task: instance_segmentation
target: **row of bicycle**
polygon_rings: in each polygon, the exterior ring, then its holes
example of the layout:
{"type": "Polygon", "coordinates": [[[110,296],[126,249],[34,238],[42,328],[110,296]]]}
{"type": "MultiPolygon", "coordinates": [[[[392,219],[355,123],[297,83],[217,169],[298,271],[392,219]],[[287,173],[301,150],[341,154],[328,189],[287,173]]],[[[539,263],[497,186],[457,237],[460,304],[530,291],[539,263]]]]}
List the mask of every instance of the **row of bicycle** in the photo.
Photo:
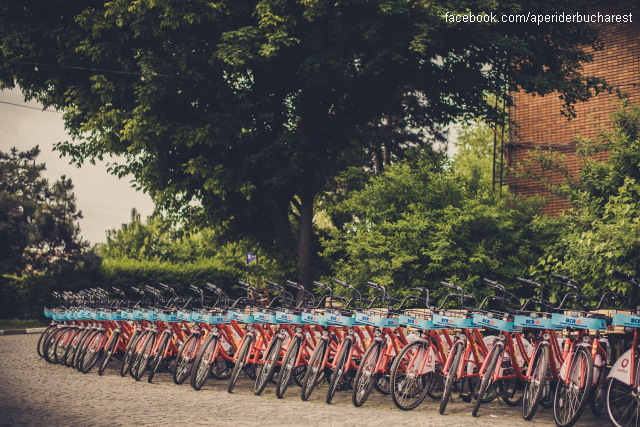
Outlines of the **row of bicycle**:
{"type": "MultiPolygon", "coordinates": [[[[434,291],[419,287],[401,300],[390,297],[383,286],[369,281],[371,299],[364,298],[357,288],[341,280],[334,281],[349,298],[337,296],[330,286],[314,281],[318,292],[311,292],[295,282],[286,282],[298,295],[271,281],[264,293],[240,281],[247,295],[233,300],[218,287],[207,283],[206,289],[190,286],[195,298],[179,297],[170,286],[131,288],[138,297],[134,302],[120,290],[113,287],[114,298],[101,288],[55,294],[61,305],[44,313],[54,321],[38,341],[38,353],[50,363],[60,363],[88,374],[97,364],[100,376],[114,359],[121,359],[120,374],[140,380],[146,373],[150,383],[158,372],[170,372],[176,385],[190,379],[191,386],[198,391],[210,377],[227,382],[231,394],[241,374],[253,379],[255,395],[260,395],[269,384],[275,384],[277,398],[283,398],[292,384],[298,384],[302,400],[308,400],[314,391],[326,386],[326,402],[330,404],[339,390],[349,391],[355,406],[362,406],[374,390],[389,396],[402,411],[416,409],[427,397],[439,401],[439,413],[444,413],[453,393],[473,404],[472,415],[477,416],[481,405],[499,399],[512,406],[522,405],[522,418],[532,420],[539,405],[553,410],[556,423],[563,427],[576,424],[588,402],[594,415],[599,415],[606,405],[610,420],[619,427],[640,422],[640,375],[638,359],[640,312],[616,313],[613,318],[597,313],[605,304],[614,305],[624,297],[610,290],[594,300],[582,295],[580,285],[566,276],[551,275],[568,290],[557,304],[545,299],[546,286],[518,277],[520,283],[535,291],[535,296],[522,301],[496,282],[484,278],[484,283],[497,292],[478,301],[455,284],[441,282],[438,290],[445,290],[437,307],[432,306],[434,291]],[[611,366],[611,348],[604,334],[610,324],[622,326],[634,338],[630,349],[611,366]]],[[[637,287],[639,282],[629,275],[614,270],[614,276],[637,287]]]]}

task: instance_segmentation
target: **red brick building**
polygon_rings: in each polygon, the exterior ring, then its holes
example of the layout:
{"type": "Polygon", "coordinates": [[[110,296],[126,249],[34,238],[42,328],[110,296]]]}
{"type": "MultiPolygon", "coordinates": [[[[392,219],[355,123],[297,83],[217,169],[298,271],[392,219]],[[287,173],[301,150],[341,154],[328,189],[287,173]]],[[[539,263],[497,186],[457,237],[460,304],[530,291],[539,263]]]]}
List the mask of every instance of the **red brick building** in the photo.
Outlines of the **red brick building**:
{"type": "MultiPolygon", "coordinates": [[[[590,116],[599,124],[607,125],[610,121],[609,116],[615,107],[611,102],[617,98],[615,94],[604,93],[576,106],[577,116],[570,121],[560,113],[563,104],[556,93],[542,97],[529,95],[523,92],[512,93],[515,105],[511,107],[509,112],[511,124],[507,149],[508,181],[510,191],[515,194],[530,196],[537,194],[548,197],[547,191],[539,183],[516,177],[511,169],[529,155],[529,151],[534,147],[551,148],[566,154],[570,168],[576,171],[579,166],[575,155],[576,135],[584,137],[595,137],[597,127],[589,120],[590,116]]],[[[633,23],[601,24],[600,36],[605,49],[595,53],[593,62],[584,65],[583,74],[587,76],[603,77],[610,83],[629,95],[632,102],[640,103],[640,9],[629,4],[617,3],[602,8],[601,13],[616,14],[633,13],[633,23]]],[[[550,198],[550,202],[545,209],[546,213],[557,214],[567,207],[567,203],[562,200],[550,198]]]]}

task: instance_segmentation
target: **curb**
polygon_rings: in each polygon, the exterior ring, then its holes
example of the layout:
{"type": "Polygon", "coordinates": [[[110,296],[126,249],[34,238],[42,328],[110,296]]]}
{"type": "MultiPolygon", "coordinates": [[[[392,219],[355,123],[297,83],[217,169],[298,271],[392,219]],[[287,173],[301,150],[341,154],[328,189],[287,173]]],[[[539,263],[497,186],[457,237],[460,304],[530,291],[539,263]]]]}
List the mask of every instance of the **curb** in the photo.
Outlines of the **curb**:
{"type": "Polygon", "coordinates": [[[0,330],[0,336],[5,335],[13,335],[26,334],[43,333],[47,328],[45,327],[41,327],[43,328],[34,328],[20,329],[4,330],[0,330]]]}

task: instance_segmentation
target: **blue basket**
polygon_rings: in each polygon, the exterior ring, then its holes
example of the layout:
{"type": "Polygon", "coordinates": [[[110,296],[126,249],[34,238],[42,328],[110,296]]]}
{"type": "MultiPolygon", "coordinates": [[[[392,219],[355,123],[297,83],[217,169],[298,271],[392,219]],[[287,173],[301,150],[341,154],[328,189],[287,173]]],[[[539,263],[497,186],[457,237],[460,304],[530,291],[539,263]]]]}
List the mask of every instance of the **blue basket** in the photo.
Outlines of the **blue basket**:
{"type": "Polygon", "coordinates": [[[132,320],[133,318],[133,312],[132,310],[122,309],[120,311],[120,316],[122,320],[132,320]]]}
{"type": "Polygon", "coordinates": [[[146,320],[152,321],[156,321],[160,320],[159,316],[160,314],[159,312],[155,310],[149,309],[146,313],[146,320]]]}
{"type": "Polygon", "coordinates": [[[328,323],[325,321],[324,314],[316,314],[305,312],[304,311],[301,315],[301,320],[303,324],[313,324],[323,326],[327,326],[328,323]]]}
{"type": "Polygon", "coordinates": [[[514,316],[514,324],[523,328],[549,329],[564,329],[564,327],[558,327],[553,325],[550,318],[534,318],[527,316],[514,316]]]}
{"type": "Polygon", "coordinates": [[[615,313],[617,314],[614,314],[612,323],[613,325],[629,327],[640,328],[640,316],[628,314],[615,313]]]}
{"type": "Polygon", "coordinates": [[[242,313],[234,311],[230,311],[227,313],[230,319],[240,323],[251,324],[255,323],[254,316],[252,315],[242,313]]]}
{"type": "Polygon", "coordinates": [[[396,318],[388,318],[366,314],[366,313],[357,312],[355,315],[355,321],[357,324],[366,325],[383,328],[394,328],[399,326],[399,320],[396,318]]]}
{"type": "Polygon", "coordinates": [[[438,314],[434,314],[432,320],[433,324],[437,326],[441,326],[449,328],[472,329],[478,329],[482,327],[474,323],[472,319],[461,318],[457,317],[446,316],[438,314]]]}
{"type": "Polygon", "coordinates": [[[598,319],[581,317],[577,317],[566,315],[554,313],[552,315],[551,322],[554,326],[563,327],[570,327],[582,329],[597,330],[606,330],[606,323],[603,319],[598,319]]]}
{"type": "Polygon", "coordinates": [[[202,322],[209,324],[226,324],[230,323],[230,321],[229,317],[225,314],[205,314],[204,313],[202,322]]]}
{"type": "Polygon", "coordinates": [[[255,311],[254,314],[254,321],[257,323],[277,324],[276,318],[276,316],[277,315],[266,312],[259,311],[255,311]]]}
{"type": "Polygon", "coordinates": [[[45,308],[44,311],[44,316],[48,318],[53,318],[53,314],[51,310],[45,308]]]}
{"type": "Polygon", "coordinates": [[[177,316],[178,320],[183,321],[189,322],[193,322],[193,314],[191,311],[179,310],[177,312],[177,316]]]}
{"type": "Polygon", "coordinates": [[[435,325],[431,320],[423,319],[405,315],[404,314],[399,316],[398,320],[401,325],[408,326],[416,328],[426,330],[439,329],[443,329],[446,327],[440,326],[435,325]]]}
{"type": "Polygon", "coordinates": [[[176,314],[158,313],[158,317],[160,321],[167,322],[179,322],[180,320],[176,314]]]}
{"type": "Polygon", "coordinates": [[[133,319],[142,321],[143,320],[147,320],[147,314],[146,312],[142,310],[134,309],[133,312],[133,319]]]}
{"type": "Polygon", "coordinates": [[[68,318],[65,311],[60,310],[56,310],[53,314],[53,319],[57,321],[63,321],[68,320],[68,318]]]}
{"type": "Polygon", "coordinates": [[[350,316],[327,312],[324,316],[327,323],[331,325],[352,326],[356,326],[355,318],[350,316]]]}
{"type": "Polygon", "coordinates": [[[514,322],[508,322],[501,319],[491,318],[487,316],[477,313],[473,315],[473,323],[488,328],[505,332],[522,332],[522,327],[514,324],[514,322]]]}
{"type": "Polygon", "coordinates": [[[300,315],[297,315],[289,313],[278,311],[276,311],[276,322],[279,324],[300,324],[302,323],[300,315]]]}

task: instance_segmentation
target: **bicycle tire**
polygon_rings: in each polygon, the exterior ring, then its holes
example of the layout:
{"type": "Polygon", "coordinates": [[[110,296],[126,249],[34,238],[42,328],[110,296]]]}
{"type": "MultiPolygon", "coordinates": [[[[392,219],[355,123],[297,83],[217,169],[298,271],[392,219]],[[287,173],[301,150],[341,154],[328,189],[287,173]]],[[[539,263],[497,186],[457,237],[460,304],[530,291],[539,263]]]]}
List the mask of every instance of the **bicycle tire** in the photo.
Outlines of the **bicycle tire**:
{"type": "Polygon", "coordinates": [[[210,334],[199,349],[194,361],[190,381],[191,386],[195,390],[200,390],[207,380],[208,379],[211,365],[216,356],[215,352],[218,342],[219,337],[213,334],[210,334]]]}
{"type": "Polygon", "coordinates": [[[45,330],[40,336],[40,337],[37,344],[37,351],[38,355],[42,358],[44,358],[44,351],[43,353],[44,344],[46,341],[46,337],[53,331],[57,328],[57,325],[50,325],[45,330]]]}
{"type": "Polygon", "coordinates": [[[355,407],[360,407],[366,402],[372,391],[375,383],[378,379],[379,376],[375,371],[370,374],[365,370],[368,369],[375,370],[378,364],[382,349],[382,343],[379,341],[374,341],[367,349],[358,368],[354,382],[354,387],[352,395],[352,402],[355,407]],[[369,382],[361,382],[364,380],[369,382]]]}
{"type": "Polygon", "coordinates": [[[523,399],[522,413],[523,419],[528,421],[532,419],[535,414],[547,381],[547,374],[549,359],[549,348],[545,345],[540,345],[537,349],[532,361],[531,375],[526,384],[523,399]]]}
{"type": "Polygon", "coordinates": [[[64,356],[64,365],[68,367],[72,366],[73,359],[75,358],[75,354],[77,350],[85,336],[88,332],[88,329],[79,329],[77,333],[75,334],[71,343],[64,356]]]}
{"type": "Polygon", "coordinates": [[[282,399],[292,381],[292,374],[295,368],[301,344],[301,337],[296,335],[290,342],[284,357],[282,361],[280,373],[276,386],[276,398],[282,399]]]}
{"type": "Polygon", "coordinates": [[[554,397],[554,406],[553,410],[556,423],[559,427],[571,427],[578,421],[586,405],[591,390],[593,373],[593,359],[590,352],[584,347],[579,347],[575,353],[569,371],[568,378],[574,378],[576,370],[580,369],[579,365],[586,370],[583,377],[585,384],[584,389],[577,388],[582,391],[582,396],[578,405],[573,405],[573,413],[564,415],[559,412],[567,408],[566,401],[567,387],[563,380],[558,381],[558,385],[554,397]],[[582,358],[585,364],[579,363],[582,358]]]}
{"type": "Polygon", "coordinates": [[[177,357],[174,371],[172,377],[175,384],[179,385],[183,383],[190,375],[197,347],[197,343],[201,336],[198,334],[192,334],[185,342],[183,346],[180,349],[177,357]]]}
{"type": "Polygon", "coordinates": [[[160,364],[164,358],[164,354],[167,347],[169,343],[170,335],[169,333],[163,333],[159,346],[157,347],[157,351],[151,364],[150,372],[148,378],[148,383],[152,383],[154,377],[160,364]]]}
{"type": "Polygon", "coordinates": [[[254,394],[259,396],[263,392],[267,385],[271,380],[277,367],[277,362],[282,345],[283,340],[281,337],[277,336],[269,349],[265,358],[259,368],[254,388],[254,394]],[[265,366],[267,367],[267,371],[265,371],[265,366]]]}
{"type": "Polygon", "coordinates": [[[456,377],[458,368],[461,358],[465,350],[463,342],[459,341],[452,350],[453,354],[452,358],[453,357],[451,365],[449,369],[449,373],[445,380],[445,386],[442,397],[439,407],[439,413],[444,414],[447,405],[453,388],[454,383],[458,381],[456,377]]]}
{"type": "Polygon", "coordinates": [[[600,369],[598,379],[595,386],[592,386],[591,395],[589,400],[590,402],[590,408],[593,415],[597,416],[601,415],[603,409],[606,404],[606,378],[608,377],[609,369],[607,369],[605,364],[603,361],[603,365],[600,369]]]}
{"type": "Polygon", "coordinates": [[[137,343],[140,338],[144,333],[136,329],[130,338],[126,348],[124,354],[122,362],[120,369],[120,376],[123,377],[129,373],[133,359],[133,354],[137,345],[137,343]]]}
{"type": "Polygon", "coordinates": [[[105,346],[105,354],[101,363],[98,370],[98,375],[101,376],[103,375],[117,347],[121,333],[119,330],[115,330],[111,335],[108,342],[105,346]]]}
{"type": "Polygon", "coordinates": [[[56,340],[54,350],[54,356],[58,364],[62,364],[65,355],[68,347],[72,341],[77,329],[73,328],[67,328],[56,340]]]}
{"type": "Polygon", "coordinates": [[[500,345],[494,345],[489,356],[490,358],[484,374],[481,381],[476,402],[472,411],[472,416],[476,417],[479,410],[480,406],[483,402],[484,395],[486,394],[488,386],[492,383],[493,375],[495,371],[498,359],[501,353],[505,349],[500,345]]]}
{"type": "Polygon", "coordinates": [[[132,350],[132,355],[131,359],[130,366],[128,373],[131,378],[135,378],[135,375],[137,371],[138,363],[139,365],[141,355],[149,335],[150,335],[151,331],[145,330],[141,334],[137,341],[136,345],[132,350]]]}
{"type": "MultiPolygon", "coordinates": [[[[607,411],[611,422],[617,427],[621,427],[632,426],[640,424],[640,403],[637,399],[634,386],[626,384],[614,378],[609,378],[607,383],[606,400],[607,411]],[[621,403],[622,407],[617,404],[621,403]]],[[[636,379],[636,384],[638,383],[638,379],[636,379]]]]}
{"type": "Polygon", "coordinates": [[[91,337],[95,334],[95,330],[91,329],[90,331],[89,329],[76,349],[74,356],[71,363],[71,367],[77,370],[86,349],[86,346],[91,337]]]}
{"type": "Polygon", "coordinates": [[[309,399],[315,387],[322,372],[320,365],[323,363],[327,346],[327,341],[321,338],[318,342],[310,359],[307,370],[302,382],[301,393],[301,400],[306,401],[309,399]]]}
{"type": "Polygon", "coordinates": [[[157,334],[155,331],[151,331],[147,336],[137,355],[135,362],[131,369],[133,378],[137,381],[140,381],[142,377],[145,373],[148,367],[151,360],[151,355],[156,342],[157,334]]]}
{"type": "Polygon", "coordinates": [[[524,395],[524,391],[525,382],[524,382],[517,378],[513,378],[505,381],[499,381],[499,388],[502,393],[502,399],[507,405],[512,406],[521,406],[524,395]],[[513,384],[514,389],[512,394],[509,394],[508,391],[513,384]],[[522,390],[523,393],[518,395],[516,394],[518,390],[522,390]]]}
{"type": "Polygon", "coordinates": [[[332,401],[335,395],[336,390],[341,377],[348,369],[348,367],[345,367],[349,353],[353,344],[351,339],[345,338],[341,350],[336,359],[335,366],[332,373],[328,391],[325,400],[327,404],[331,404],[332,401]]]}
{"type": "Polygon", "coordinates": [[[410,384],[406,384],[407,378],[406,371],[411,369],[405,361],[404,366],[404,372],[400,372],[400,368],[405,356],[417,346],[416,351],[423,353],[418,356],[409,355],[410,361],[417,362],[418,366],[422,364],[423,358],[428,356],[430,346],[426,343],[419,341],[414,341],[403,348],[395,359],[392,365],[390,375],[390,395],[395,406],[400,409],[406,411],[412,410],[418,407],[424,400],[427,394],[433,377],[431,372],[425,375],[420,374],[415,376],[416,380],[412,385],[412,378],[410,384]],[[408,404],[403,398],[409,397],[417,399],[409,404],[408,404]],[[407,393],[408,389],[411,392],[407,393]],[[414,390],[411,389],[415,386],[414,390]]]}
{"type": "MultiPolygon", "coordinates": [[[[231,375],[233,369],[233,365],[231,365],[229,361],[221,357],[216,358],[212,364],[211,369],[210,375],[215,379],[223,381],[229,379],[231,375]]],[[[232,354],[229,356],[231,357],[234,355],[232,354]]]]}
{"type": "Polygon", "coordinates": [[[86,374],[92,370],[95,365],[104,353],[104,347],[105,331],[98,331],[91,340],[87,347],[86,353],[83,358],[83,362],[81,365],[81,372],[86,374]]]}
{"type": "Polygon", "coordinates": [[[57,340],[66,330],[66,328],[59,328],[47,338],[44,347],[44,359],[49,363],[54,364],[58,363],[55,357],[55,344],[57,340]]]}
{"type": "Polygon", "coordinates": [[[237,359],[232,372],[228,386],[227,393],[232,393],[234,388],[241,373],[245,365],[248,354],[253,345],[253,335],[246,335],[239,350],[237,359]]]}

